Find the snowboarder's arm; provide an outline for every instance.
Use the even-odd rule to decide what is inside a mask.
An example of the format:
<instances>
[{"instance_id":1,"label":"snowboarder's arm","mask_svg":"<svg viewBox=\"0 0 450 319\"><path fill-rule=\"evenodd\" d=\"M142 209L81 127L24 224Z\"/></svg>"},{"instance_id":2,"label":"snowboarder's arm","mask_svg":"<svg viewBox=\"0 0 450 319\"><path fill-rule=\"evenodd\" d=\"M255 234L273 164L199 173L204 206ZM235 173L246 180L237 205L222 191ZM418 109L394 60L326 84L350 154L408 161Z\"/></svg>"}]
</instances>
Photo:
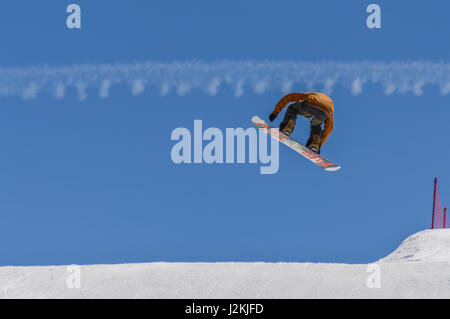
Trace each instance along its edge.
<instances>
[{"instance_id":1,"label":"snowboarder's arm","mask_svg":"<svg viewBox=\"0 0 450 319\"><path fill-rule=\"evenodd\" d=\"M308 94L304 93L292 93L285 95L276 105L273 112L274 113L277 115L282 111L284 107L289 104L289 103L294 102L301 100L303 100L307 98Z\"/></svg>"},{"instance_id":2,"label":"snowboarder's arm","mask_svg":"<svg viewBox=\"0 0 450 319\"><path fill-rule=\"evenodd\" d=\"M321 146L323 145L333 130L334 126L334 117L333 112L328 119L324 122L324 131L323 129L322 137Z\"/></svg>"}]
</instances>

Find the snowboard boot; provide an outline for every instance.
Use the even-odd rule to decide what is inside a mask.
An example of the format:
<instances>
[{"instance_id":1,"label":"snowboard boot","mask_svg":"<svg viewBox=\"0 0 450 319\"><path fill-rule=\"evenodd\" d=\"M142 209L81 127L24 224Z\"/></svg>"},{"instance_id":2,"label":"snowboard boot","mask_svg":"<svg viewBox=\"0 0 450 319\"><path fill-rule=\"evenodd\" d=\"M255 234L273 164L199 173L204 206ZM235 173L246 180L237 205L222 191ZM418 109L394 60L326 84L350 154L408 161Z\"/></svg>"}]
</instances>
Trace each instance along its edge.
<instances>
[{"instance_id":1,"label":"snowboard boot","mask_svg":"<svg viewBox=\"0 0 450 319\"><path fill-rule=\"evenodd\" d=\"M320 149L321 139L320 135L315 134L311 136L308 141L307 146L309 149L319 154L320 154Z\"/></svg>"},{"instance_id":2,"label":"snowboard boot","mask_svg":"<svg viewBox=\"0 0 450 319\"><path fill-rule=\"evenodd\" d=\"M286 122L284 119L280 126L280 129L285 135L290 136L295 128L296 122L294 119L290 119Z\"/></svg>"}]
</instances>

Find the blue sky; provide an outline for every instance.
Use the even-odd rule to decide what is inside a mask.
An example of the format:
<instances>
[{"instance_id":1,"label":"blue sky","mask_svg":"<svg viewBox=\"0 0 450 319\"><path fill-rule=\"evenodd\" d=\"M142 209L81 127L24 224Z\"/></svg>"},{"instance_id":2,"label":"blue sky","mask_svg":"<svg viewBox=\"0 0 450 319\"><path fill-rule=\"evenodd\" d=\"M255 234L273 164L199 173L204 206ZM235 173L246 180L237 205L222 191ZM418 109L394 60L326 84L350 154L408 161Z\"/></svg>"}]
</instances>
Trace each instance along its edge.
<instances>
[{"instance_id":1,"label":"blue sky","mask_svg":"<svg viewBox=\"0 0 450 319\"><path fill-rule=\"evenodd\" d=\"M125 83L111 89L107 98L100 98L97 88L87 87L87 99L79 100L75 89L69 87L63 98L56 99L46 91L26 101L19 96L1 97L0 120L0 265L48 265L172 261L293 261L367 263L387 255L407 236L430 226L433 178L438 175L440 196L445 206L450 197L449 151L446 146L450 95L442 95L438 86L429 83L424 86L422 95L396 92L387 96L381 84L366 84L361 94L353 95L343 83L337 83L331 94L336 107L335 129L323 150L324 155L342 165L344 169L335 173L324 172L288 148L280 145L280 171L274 175L259 175L259 165L175 165L170 158L172 130L178 127L192 128L195 119L202 119L204 127L249 127L253 114L267 117L282 94L275 88L256 95L251 89L238 98L225 86L212 96L195 89L185 95L170 93L162 97L154 86L135 97ZM450 3L429 4L425 1L375 1L382 9L382 29L370 30L365 26L367 1L105 1L16 1L5 2L0 13L2 46L0 68L42 66L58 67L79 64L192 61L197 60L212 63L223 60L238 61L376 61L388 63L392 61L448 63L450 43L444 39L450 27ZM82 30L70 30L65 27L66 5L77 2L82 8ZM307 121L300 118L293 136L303 143L307 137ZM294 84L292 91L308 91L302 84Z\"/></svg>"}]
</instances>

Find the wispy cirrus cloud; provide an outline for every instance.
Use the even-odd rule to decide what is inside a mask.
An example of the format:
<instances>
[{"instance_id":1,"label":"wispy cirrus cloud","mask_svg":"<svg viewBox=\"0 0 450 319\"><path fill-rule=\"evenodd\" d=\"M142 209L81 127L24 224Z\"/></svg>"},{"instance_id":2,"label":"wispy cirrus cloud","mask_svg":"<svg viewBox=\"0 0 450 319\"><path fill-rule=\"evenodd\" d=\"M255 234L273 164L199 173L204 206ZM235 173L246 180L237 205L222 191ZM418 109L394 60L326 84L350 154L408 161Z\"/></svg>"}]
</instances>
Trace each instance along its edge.
<instances>
[{"instance_id":1,"label":"wispy cirrus cloud","mask_svg":"<svg viewBox=\"0 0 450 319\"><path fill-rule=\"evenodd\" d=\"M247 92L258 94L262 94L270 90L278 90L284 93L294 90L299 91L315 90L331 93L336 86L347 88L353 95L362 94L365 85L372 83L381 85L385 94L402 93L411 93L422 96L425 84L438 87L442 95L450 94L450 63L418 61L412 62L337 62L333 61L317 62L273 61L258 62L252 61L220 61L214 62L189 61L185 62L160 63L156 62L103 64L87 64L64 66L41 66L0 68L0 96L20 96L26 99L33 99L41 92L49 92L56 98L62 99L68 90L75 89L80 100L86 99L88 90L96 89L100 98L107 98L115 85L129 85L131 94L136 95L142 94L149 87L157 87L161 95L173 93L184 96L193 90L199 90L214 96L224 87L231 88L235 96L239 97Z\"/></svg>"}]
</instances>

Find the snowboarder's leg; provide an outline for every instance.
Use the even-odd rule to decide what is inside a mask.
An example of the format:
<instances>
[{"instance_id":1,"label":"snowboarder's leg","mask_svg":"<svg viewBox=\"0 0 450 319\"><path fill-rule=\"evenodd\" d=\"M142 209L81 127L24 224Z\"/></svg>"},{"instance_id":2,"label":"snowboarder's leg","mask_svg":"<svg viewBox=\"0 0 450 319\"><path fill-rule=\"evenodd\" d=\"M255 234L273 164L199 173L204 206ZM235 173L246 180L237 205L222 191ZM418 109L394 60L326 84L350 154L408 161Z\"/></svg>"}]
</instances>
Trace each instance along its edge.
<instances>
[{"instance_id":1,"label":"snowboarder's leg","mask_svg":"<svg viewBox=\"0 0 450 319\"><path fill-rule=\"evenodd\" d=\"M283 120L280 125L280 131L281 131L288 136L292 133L294 129L296 124L296 120L298 113L298 112L295 106L298 103L293 103L295 104L292 104L288 107Z\"/></svg>"},{"instance_id":2,"label":"snowboarder's leg","mask_svg":"<svg viewBox=\"0 0 450 319\"><path fill-rule=\"evenodd\" d=\"M310 136L306 144L307 147L316 152L320 154L320 150L322 138L322 126L321 128L323 122L328 119L328 115L323 111L321 109L308 104L304 101L301 105L301 108L297 108L300 114L307 118L311 118L310 127Z\"/></svg>"},{"instance_id":3,"label":"snowboarder's leg","mask_svg":"<svg viewBox=\"0 0 450 319\"><path fill-rule=\"evenodd\" d=\"M321 124L324 122L318 119L314 118L311 120L310 127L310 136L306 144L307 147L316 152L320 154L320 149L322 137L322 129Z\"/></svg>"},{"instance_id":4,"label":"snowboarder's leg","mask_svg":"<svg viewBox=\"0 0 450 319\"><path fill-rule=\"evenodd\" d=\"M311 127L310 136L307 142L307 147L316 152L320 154L320 149L322 137L322 130L321 126L324 121L329 117L325 112L318 108L308 104L306 101L300 101L290 105L287 110L284 118L280 126L280 130L284 133L289 136L293 132L296 122L297 115L300 115L306 118L311 119Z\"/></svg>"}]
</instances>

